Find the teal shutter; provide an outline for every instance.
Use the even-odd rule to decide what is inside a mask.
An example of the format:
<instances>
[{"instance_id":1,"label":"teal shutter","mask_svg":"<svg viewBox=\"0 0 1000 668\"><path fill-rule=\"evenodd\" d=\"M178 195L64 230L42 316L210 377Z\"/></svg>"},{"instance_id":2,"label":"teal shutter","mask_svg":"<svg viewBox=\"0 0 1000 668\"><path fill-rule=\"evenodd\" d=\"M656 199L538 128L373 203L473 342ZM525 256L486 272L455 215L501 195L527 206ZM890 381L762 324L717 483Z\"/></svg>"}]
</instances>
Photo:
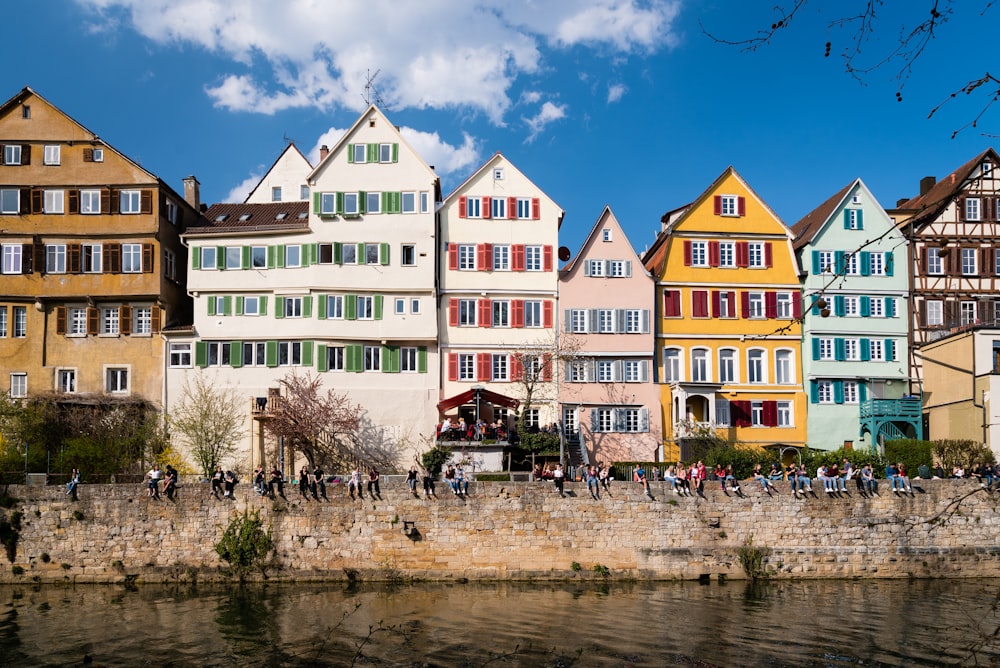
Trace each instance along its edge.
<instances>
[{"instance_id":1,"label":"teal shutter","mask_svg":"<svg viewBox=\"0 0 1000 668\"><path fill-rule=\"evenodd\" d=\"M302 365L310 367L314 365L314 358L313 354L314 350L314 342L310 340L302 342Z\"/></svg>"},{"instance_id":2,"label":"teal shutter","mask_svg":"<svg viewBox=\"0 0 1000 668\"><path fill-rule=\"evenodd\" d=\"M884 252L884 270L886 276L893 276L894 266L894 256L893 252Z\"/></svg>"},{"instance_id":3,"label":"teal shutter","mask_svg":"<svg viewBox=\"0 0 1000 668\"><path fill-rule=\"evenodd\" d=\"M843 361L846 359L845 344L844 339L839 337L834 339L834 347L835 359L838 361Z\"/></svg>"},{"instance_id":4,"label":"teal shutter","mask_svg":"<svg viewBox=\"0 0 1000 668\"><path fill-rule=\"evenodd\" d=\"M813 360L820 360L820 343L821 343L819 338L812 338L812 356Z\"/></svg>"},{"instance_id":5,"label":"teal shutter","mask_svg":"<svg viewBox=\"0 0 1000 668\"><path fill-rule=\"evenodd\" d=\"M814 380L810 380L810 399L812 403L819 403L819 386L818 381Z\"/></svg>"},{"instance_id":6,"label":"teal shutter","mask_svg":"<svg viewBox=\"0 0 1000 668\"><path fill-rule=\"evenodd\" d=\"M897 317L896 304L896 299L892 297L886 297L885 299L884 310L887 317Z\"/></svg>"},{"instance_id":7,"label":"teal shutter","mask_svg":"<svg viewBox=\"0 0 1000 668\"><path fill-rule=\"evenodd\" d=\"M834 297L834 312L836 316L840 317L844 317L846 313L845 303L845 299L842 295L838 295Z\"/></svg>"},{"instance_id":8,"label":"teal shutter","mask_svg":"<svg viewBox=\"0 0 1000 668\"><path fill-rule=\"evenodd\" d=\"M863 210L859 209L856 212L857 229L862 231L863 227Z\"/></svg>"},{"instance_id":9,"label":"teal shutter","mask_svg":"<svg viewBox=\"0 0 1000 668\"><path fill-rule=\"evenodd\" d=\"M850 229L850 209L844 209L843 214L843 229Z\"/></svg>"},{"instance_id":10,"label":"teal shutter","mask_svg":"<svg viewBox=\"0 0 1000 668\"><path fill-rule=\"evenodd\" d=\"M329 370L328 364L327 345L320 343L322 344L317 344L316 351L317 370L320 372L325 372Z\"/></svg>"},{"instance_id":11,"label":"teal shutter","mask_svg":"<svg viewBox=\"0 0 1000 668\"><path fill-rule=\"evenodd\" d=\"M834 402L838 404L844 404L844 388L842 380L837 380L833 382L834 394Z\"/></svg>"},{"instance_id":12,"label":"teal shutter","mask_svg":"<svg viewBox=\"0 0 1000 668\"><path fill-rule=\"evenodd\" d=\"M379 258L380 264L384 266L389 264L389 256L390 248L388 243L379 243Z\"/></svg>"},{"instance_id":13,"label":"teal shutter","mask_svg":"<svg viewBox=\"0 0 1000 668\"><path fill-rule=\"evenodd\" d=\"M858 381L857 388L858 386L858 394L859 402L867 402L867 387L866 383L862 381Z\"/></svg>"},{"instance_id":14,"label":"teal shutter","mask_svg":"<svg viewBox=\"0 0 1000 668\"><path fill-rule=\"evenodd\" d=\"M239 368L243 366L242 345L242 341L233 341L229 343L230 349L230 365L234 368Z\"/></svg>"},{"instance_id":15,"label":"teal shutter","mask_svg":"<svg viewBox=\"0 0 1000 668\"><path fill-rule=\"evenodd\" d=\"M860 352L862 361L870 361L870 340L867 338L862 338L859 340Z\"/></svg>"},{"instance_id":16,"label":"teal shutter","mask_svg":"<svg viewBox=\"0 0 1000 668\"><path fill-rule=\"evenodd\" d=\"M895 341L892 339L887 339L884 341L885 355L885 361L894 361L896 357L895 352Z\"/></svg>"},{"instance_id":17,"label":"teal shutter","mask_svg":"<svg viewBox=\"0 0 1000 668\"><path fill-rule=\"evenodd\" d=\"M871 308L870 297L866 296L861 296L860 301L860 315L863 317L869 317L871 314Z\"/></svg>"},{"instance_id":18,"label":"teal shutter","mask_svg":"<svg viewBox=\"0 0 1000 668\"><path fill-rule=\"evenodd\" d=\"M200 269L200 247L192 247L190 250L191 256L192 268L196 270Z\"/></svg>"},{"instance_id":19,"label":"teal shutter","mask_svg":"<svg viewBox=\"0 0 1000 668\"><path fill-rule=\"evenodd\" d=\"M862 276L866 276L870 275L870 269L871 263L870 259L871 255L869 251L862 251L860 254L860 264L861 262L860 271Z\"/></svg>"},{"instance_id":20,"label":"teal shutter","mask_svg":"<svg viewBox=\"0 0 1000 668\"><path fill-rule=\"evenodd\" d=\"M207 367L207 344L203 341L197 341L195 344L195 365L199 367Z\"/></svg>"},{"instance_id":21,"label":"teal shutter","mask_svg":"<svg viewBox=\"0 0 1000 668\"><path fill-rule=\"evenodd\" d=\"M812 253L812 274L817 275L821 273L821 269L820 264L821 261L820 256L820 251L814 250Z\"/></svg>"},{"instance_id":22,"label":"teal shutter","mask_svg":"<svg viewBox=\"0 0 1000 668\"><path fill-rule=\"evenodd\" d=\"M426 347L419 347L417 357L417 369L418 373L427 373L427 352Z\"/></svg>"},{"instance_id":23,"label":"teal shutter","mask_svg":"<svg viewBox=\"0 0 1000 668\"><path fill-rule=\"evenodd\" d=\"M842 251L835 251L834 256L835 272L840 274L844 273L846 268L845 261L845 253Z\"/></svg>"},{"instance_id":24,"label":"teal shutter","mask_svg":"<svg viewBox=\"0 0 1000 668\"><path fill-rule=\"evenodd\" d=\"M383 295L377 294L379 295L374 295L374 320L381 320L383 312Z\"/></svg>"},{"instance_id":25,"label":"teal shutter","mask_svg":"<svg viewBox=\"0 0 1000 668\"><path fill-rule=\"evenodd\" d=\"M275 299L275 318L280 319L284 318L284 306L285 298L282 296L276 296Z\"/></svg>"},{"instance_id":26,"label":"teal shutter","mask_svg":"<svg viewBox=\"0 0 1000 668\"><path fill-rule=\"evenodd\" d=\"M265 342L265 363L267 367L278 367L278 362L277 350L278 348L277 341L271 340Z\"/></svg>"}]
</instances>

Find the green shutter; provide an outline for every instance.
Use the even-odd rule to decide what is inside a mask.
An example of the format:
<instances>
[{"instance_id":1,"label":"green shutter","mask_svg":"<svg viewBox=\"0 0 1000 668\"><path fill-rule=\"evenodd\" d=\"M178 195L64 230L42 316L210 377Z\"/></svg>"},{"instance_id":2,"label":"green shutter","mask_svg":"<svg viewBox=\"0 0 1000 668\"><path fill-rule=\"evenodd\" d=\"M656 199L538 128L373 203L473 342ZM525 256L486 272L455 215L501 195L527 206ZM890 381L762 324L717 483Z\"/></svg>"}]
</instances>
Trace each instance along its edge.
<instances>
[{"instance_id":1,"label":"green shutter","mask_svg":"<svg viewBox=\"0 0 1000 668\"><path fill-rule=\"evenodd\" d=\"M393 143L391 150L392 160L393 164L398 162L398 153L399 143Z\"/></svg>"},{"instance_id":2,"label":"green shutter","mask_svg":"<svg viewBox=\"0 0 1000 668\"><path fill-rule=\"evenodd\" d=\"M225 296L221 298L221 308L220 310L222 315L228 316L232 315L232 296Z\"/></svg>"},{"instance_id":3,"label":"green shutter","mask_svg":"<svg viewBox=\"0 0 1000 668\"><path fill-rule=\"evenodd\" d=\"M230 365L234 368L239 368L243 366L242 343L241 341L232 341L230 344Z\"/></svg>"},{"instance_id":4,"label":"green shutter","mask_svg":"<svg viewBox=\"0 0 1000 668\"><path fill-rule=\"evenodd\" d=\"M267 268L271 269L276 267L276 247L272 246L267 246Z\"/></svg>"},{"instance_id":5,"label":"green shutter","mask_svg":"<svg viewBox=\"0 0 1000 668\"><path fill-rule=\"evenodd\" d=\"M328 303L327 295L323 294L318 295L317 314L317 318L321 320L327 319L327 301Z\"/></svg>"},{"instance_id":6,"label":"green shutter","mask_svg":"<svg viewBox=\"0 0 1000 668\"><path fill-rule=\"evenodd\" d=\"M322 343L316 345L317 369L320 372L325 372L329 370L328 366L327 349L327 345Z\"/></svg>"},{"instance_id":7,"label":"green shutter","mask_svg":"<svg viewBox=\"0 0 1000 668\"><path fill-rule=\"evenodd\" d=\"M321 212L321 193L317 191L313 193L313 211L314 215L319 215Z\"/></svg>"},{"instance_id":8,"label":"green shutter","mask_svg":"<svg viewBox=\"0 0 1000 668\"><path fill-rule=\"evenodd\" d=\"M217 298L214 296L208 296L206 302L207 300L207 315L211 316L216 315L217 309Z\"/></svg>"},{"instance_id":9,"label":"green shutter","mask_svg":"<svg viewBox=\"0 0 1000 668\"><path fill-rule=\"evenodd\" d=\"M285 298L282 296L275 296L275 318L279 319L284 318L284 302Z\"/></svg>"},{"instance_id":10,"label":"green shutter","mask_svg":"<svg viewBox=\"0 0 1000 668\"><path fill-rule=\"evenodd\" d=\"M266 294L259 297L259 315L263 316L267 314L267 298Z\"/></svg>"},{"instance_id":11,"label":"green shutter","mask_svg":"<svg viewBox=\"0 0 1000 668\"><path fill-rule=\"evenodd\" d=\"M311 295L303 296L302 317L307 318L312 318L312 308L313 298Z\"/></svg>"},{"instance_id":12,"label":"green shutter","mask_svg":"<svg viewBox=\"0 0 1000 668\"><path fill-rule=\"evenodd\" d=\"M286 246L282 244L276 247L276 266L279 268L285 268L286 250Z\"/></svg>"},{"instance_id":13,"label":"green shutter","mask_svg":"<svg viewBox=\"0 0 1000 668\"><path fill-rule=\"evenodd\" d=\"M216 265L218 270L225 270L226 255L225 246L218 246L216 249Z\"/></svg>"},{"instance_id":14,"label":"green shutter","mask_svg":"<svg viewBox=\"0 0 1000 668\"><path fill-rule=\"evenodd\" d=\"M270 340L265 343L265 364L269 367L278 367L278 357L277 353L278 347L277 341Z\"/></svg>"},{"instance_id":15,"label":"green shutter","mask_svg":"<svg viewBox=\"0 0 1000 668\"><path fill-rule=\"evenodd\" d=\"M418 347L417 364L417 371L420 373L427 373L427 352L426 347Z\"/></svg>"},{"instance_id":16,"label":"green shutter","mask_svg":"<svg viewBox=\"0 0 1000 668\"><path fill-rule=\"evenodd\" d=\"M379 145L370 143L366 147L366 156L367 162L372 163L377 163L379 160Z\"/></svg>"},{"instance_id":17,"label":"green shutter","mask_svg":"<svg viewBox=\"0 0 1000 668\"><path fill-rule=\"evenodd\" d=\"M205 341L197 341L195 344L195 365L199 367L207 367L207 346Z\"/></svg>"},{"instance_id":18,"label":"green shutter","mask_svg":"<svg viewBox=\"0 0 1000 668\"><path fill-rule=\"evenodd\" d=\"M344 320L357 320L357 296L352 294L348 294L344 296Z\"/></svg>"},{"instance_id":19,"label":"green shutter","mask_svg":"<svg viewBox=\"0 0 1000 668\"><path fill-rule=\"evenodd\" d=\"M310 340L302 342L302 365L310 367L314 364L313 354L314 350L314 342Z\"/></svg>"},{"instance_id":20,"label":"green shutter","mask_svg":"<svg viewBox=\"0 0 1000 668\"><path fill-rule=\"evenodd\" d=\"M190 250L191 256L192 268L196 270L200 269L200 247L192 247Z\"/></svg>"},{"instance_id":21,"label":"green shutter","mask_svg":"<svg viewBox=\"0 0 1000 668\"><path fill-rule=\"evenodd\" d=\"M366 202L366 197L367 193L364 191L358 191L358 213L363 214L367 213Z\"/></svg>"},{"instance_id":22,"label":"green shutter","mask_svg":"<svg viewBox=\"0 0 1000 668\"><path fill-rule=\"evenodd\" d=\"M334 264L339 265L343 265L342 259L343 255L342 248L343 244L340 242L334 242L333 247L333 260Z\"/></svg>"},{"instance_id":23,"label":"green shutter","mask_svg":"<svg viewBox=\"0 0 1000 668\"><path fill-rule=\"evenodd\" d=\"M389 264L389 254L390 248L388 243L379 243L379 258L380 264L384 266Z\"/></svg>"},{"instance_id":24,"label":"green shutter","mask_svg":"<svg viewBox=\"0 0 1000 668\"><path fill-rule=\"evenodd\" d=\"M356 344L345 345L345 370L351 372L359 372L363 371L363 346Z\"/></svg>"},{"instance_id":25,"label":"green shutter","mask_svg":"<svg viewBox=\"0 0 1000 668\"><path fill-rule=\"evenodd\" d=\"M384 373L398 372L399 360L399 351L398 347L381 346L381 362L382 360L381 371ZM393 352L395 352L395 369L393 369Z\"/></svg>"},{"instance_id":26,"label":"green shutter","mask_svg":"<svg viewBox=\"0 0 1000 668\"><path fill-rule=\"evenodd\" d=\"M381 320L383 311L383 295L374 295L374 320Z\"/></svg>"},{"instance_id":27,"label":"green shutter","mask_svg":"<svg viewBox=\"0 0 1000 668\"><path fill-rule=\"evenodd\" d=\"M344 211L344 193L340 191L336 191L336 213L339 215L343 215Z\"/></svg>"},{"instance_id":28,"label":"green shutter","mask_svg":"<svg viewBox=\"0 0 1000 668\"><path fill-rule=\"evenodd\" d=\"M357 249L356 254L357 264L362 265L366 264L365 243L356 243Z\"/></svg>"},{"instance_id":29,"label":"green shutter","mask_svg":"<svg viewBox=\"0 0 1000 668\"><path fill-rule=\"evenodd\" d=\"M354 163L354 144L348 144L348 150L347 154L348 159L348 163Z\"/></svg>"},{"instance_id":30,"label":"green shutter","mask_svg":"<svg viewBox=\"0 0 1000 668\"><path fill-rule=\"evenodd\" d=\"M385 213L396 214L400 213L401 209L401 192L383 192L383 210Z\"/></svg>"},{"instance_id":31,"label":"green shutter","mask_svg":"<svg viewBox=\"0 0 1000 668\"><path fill-rule=\"evenodd\" d=\"M247 246L243 246L241 250L241 268L245 270L250 268L251 264L251 247Z\"/></svg>"},{"instance_id":32,"label":"green shutter","mask_svg":"<svg viewBox=\"0 0 1000 668\"><path fill-rule=\"evenodd\" d=\"M244 315L244 296L236 296L235 305L235 315L240 316Z\"/></svg>"}]
</instances>

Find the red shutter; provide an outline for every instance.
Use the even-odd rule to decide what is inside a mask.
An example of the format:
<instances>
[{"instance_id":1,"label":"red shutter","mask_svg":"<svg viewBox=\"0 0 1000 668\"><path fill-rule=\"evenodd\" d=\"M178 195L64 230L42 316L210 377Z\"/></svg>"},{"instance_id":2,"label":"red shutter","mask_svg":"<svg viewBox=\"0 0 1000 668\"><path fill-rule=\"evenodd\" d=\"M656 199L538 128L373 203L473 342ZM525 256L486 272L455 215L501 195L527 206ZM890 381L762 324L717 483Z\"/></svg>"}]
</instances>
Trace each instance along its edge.
<instances>
[{"instance_id":1,"label":"red shutter","mask_svg":"<svg viewBox=\"0 0 1000 668\"><path fill-rule=\"evenodd\" d=\"M543 271L548 272L553 271L553 247L550 245L544 245L543 248Z\"/></svg>"},{"instance_id":2,"label":"red shutter","mask_svg":"<svg viewBox=\"0 0 1000 668\"><path fill-rule=\"evenodd\" d=\"M737 198L738 208L738 216L744 216L745 214L746 202L745 197L741 196Z\"/></svg>"},{"instance_id":3,"label":"red shutter","mask_svg":"<svg viewBox=\"0 0 1000 668\"><path fill-rule=\"evenodd\" d=\"M741 312L742 318L747 319L750 317L750 296L748 291L742 291L741 294Z\"/></svg>"},{"instance_id":4,"label":"red shutter","mask_svg":"<svg viewBox=\"0 0 1000 668\"><path fill-rule=\"evenodd\" d=\"M511 375L511 381L518 381L522 379L524 374L524 371L522 359L518 355L513 355L510 357Z\"/></svg>"},{"instance_id":5,"label":"red shutter","mask_svg":"<svg viewBox=\"0 0 1000 668\"><path fill-rule=\"evenodd\" d=\"M777 293L775 292L769 291L765 293L765 317L772 319L777 318Z\"/></svg>"},{"instance_id":6,"label":"red shutter","mask_svg":"<svg viewBox=\"0 0 1000 668\"><path fill-rule=\"evenodd\" d=\"M490 197L483 197L481 202L482 210L482 219L491 219L492 215L492 206L491 208L492 198Z\"/></svg>"},{"instance_id":7,"label":"red shutter","mask_svg":"<svg viewBox=\"0 0 1000 668\"><path fill-rule=\"evenodd\" d=\"M459 300L456 298L449 298L449 326L456 327L459 323Z\"/></svg>"},{"instance_id":8,"label":"red shutter","mask_svg":"<svg viewBox=\"0 0 1000 668\"><path fill-rule=\"evenodd\" d=\"M455 353L448 353L448 377L450 381L457 381L459 376L458 369L458 355Z\"/></svg>"},{"instance_id":9,"label":"red shutter","mask_svg":"<svg viewBox=\"0 0 1000 668\"><path fill-rule=\"evenodd\" d=\"M721 196L717 195L713 197L713 211L714 215L721 215L722 207L722 200Z\"/></svg>"},{"instance_id":10,"label":"red shutter","mask_svg":"<svg viewBox=\"0 0 1000 668\"><path fill-rule=\"evenodd\" d=\"M681 315L680 310L680 290L664 290L664 317L678 317Z\"/></svg>"},{"instance_id":11,"label":"red shutter","mask_svg":"<svg viewBox=\"0 0 1000 668\"><path fill-rule=\"evenodd\" d=\"M708 244L708 253L709 265L712 267L718 267L720 262L720 245L718 241L710 241Z\"/></svg>"},{"instance_id":12,"label":"red shutter","mask_svg":"<svg viewBox=\"0 0 1000 668\"><path fill-rule=\"evenodd\" d=\"M683 260L685 266L691 266L692 262L692 242L689 240L685 240L683 243Z\"/></svg>"},{"instance_id":13,"label":"red shutter","mask_svg":"<svg viewBox=\"0 0 1000 668\"><path fill-rule=\"evenodd\" d=\"M486 244L477 244L476 248L477 264L477 269L480 271L485 271L490 268L491 262L487 262L486 250L487 246Z\"/></svg>"},{"instance_id":14,"label":"red shutter","mask_svg":"<svg viewBox=\"0 0 1000 668\"><path fill-rule=\"evenodd\" d=\"M449 270L458 270L458 245L455 243L449 243L447 252L448 254L448 266Z\"/></svg>"},{"instance_id":15,"label":"red shutter","mask_svg":"<svg viewBox=\"0 0 1000 668\"><path fill-rule=\"evenodd\" d=\"M480 299L478 302L478 327L492 327L492 302L488 299Z\"/></svg>"},{"instance_id":16,"label":"red shutter","mask_svg":"<svg viewBox=\"0 0 1000 668\"><path fill-rule=\"evenodd\" d=\"M540 202L539 198L532 198L531 202L532 210L532 219L536 220L540 220Z\"/></svg>"},{"instance_id":17,"label":"red shutter","mask_svg":"<svg viewBox=\"0 0 1000 668\"><path fill-rule=\"evenodd\" d=\"M776 427L778 423L777 418L777 402L772 400L767 400L762 402L762 419L764 426L771 427Z\"/></svg>"},{"instance_id":18,"label":"red shutter","mask_svg":"<svg viewBox=\"0 0 1000 668\"><path fill-rule=\"evenodd\" d=\"M507 197L507 219L516 219L517 215L517 197Z\"/></svg>"},{"instance_id":19,"label":"red shutter","mask_svg":"<svg viewBox=\"0 0 1000 668\"><path fill-rule=\"evenodd\" d=\"M800 320L802 317L802 304L801 295L796 293L792 293L792 306L793 318Z\"/></svg>"},{"instance_id":20,"label":"red shutter","mask_svg":"<svg viewBox=\"0 0 1000 668\"><path fill-rule=\"evenodd\" d=\"M705 290L691 290L692 304L692 313L693 317L700 318L708 317L708 292Z\"/></svg>"},{"instance_id":21,"label":"red shutter","mask_svg":"<svg viewBox=\"0 0 1000 668\"><path fill-rule=\"evenodd\" d=\"M542 357L542 381L546 382L550 382L552 379L552 362L551 355L545 353Z\"/></svg>"},{"instance_id":22,"label":"red shutter","mask_svg":"<svg viewBox=\"0 0 1000 668\"><path fill-rule=\"evenodd\" d=\"M491 380L492 364L492 356L488 353L477 353L476 357L477 361L477 380L482 381L487 381Z\"/></svg>"},{"instance_id":23,"label":"red shutter","mask_svg":"<svg viewBox=\"0 0 1000 668\"><path fill-rule=\"evenodd\" d=\"M735 291L730 291L723 293L723 297L727 302L727 311L730 315L730 317L735 317L735 310L736 306L735 301Z\"/></svg>"},{"instance_id":24,"label":"red shutter","mask_svg":"<svg viewBox=\"0 0 1000 668\"><path fill-rule=\"evenodd\" d=\"M511 318L511 326L515 328L524 328L524 300L517 299L512 301Z\"/></svg>"},{"instance_id":25,"label":"red shutter","mask_svg":"<svg viewBox=\"0 0 1000 668\"><path fill-rule=\"evenodd\" d=\"M720 317L721 309L721 295L719 291L712 291L711 299L712 309L712 317L716 318Z\"/></svg>"},{"instance_id":26,"label":"red shutter","mask_svg":"<svg viewBox=\"0 0 1000 668\"><path fill-rule=\"evenodd\" d=\"M459 207L458 216L463 219L467 217L467 198L464 196L459 196Z\"/></svg>"},{"instance_id":27,"label":"red shutter","mask_svg":"<svg viewBox=\"0 0 1000 668\"><path fill-rule=\"evenodd\" d=\"M511 248L511 271L525 271L525 244L514 244Z\"/></svg>"},{"instance_id":28,"label":"red shutter","mask_svg":"<svg viewBox=\"0 0 1000 668\"><path fill-rule=\"evenodd\" d=\"M553 326L554 307L552 301L543 301L543 328L552 328Z\"/></svg>"},{"instance_id":29,"label":"red shutter","mask_svg":"<svg viewBox=\"0 0 1000 668\"><path fill-rule=\"evenodd\" d=\"M773 265L773 259L772 242L764 242L764 263L766 268L771 268Z\"/></svg>"},{"instance_id":30,"label":"red shutter","mask_svg":"<svg viewBox=\"0 0 1000 668\"><path fill-rule=\"evenodd\" d=\"M735 247L736 253L736 261L737 267L745 268L749 266L749 242L744 241L742 242L736 242Z\"/></svg>"}]
</instances>

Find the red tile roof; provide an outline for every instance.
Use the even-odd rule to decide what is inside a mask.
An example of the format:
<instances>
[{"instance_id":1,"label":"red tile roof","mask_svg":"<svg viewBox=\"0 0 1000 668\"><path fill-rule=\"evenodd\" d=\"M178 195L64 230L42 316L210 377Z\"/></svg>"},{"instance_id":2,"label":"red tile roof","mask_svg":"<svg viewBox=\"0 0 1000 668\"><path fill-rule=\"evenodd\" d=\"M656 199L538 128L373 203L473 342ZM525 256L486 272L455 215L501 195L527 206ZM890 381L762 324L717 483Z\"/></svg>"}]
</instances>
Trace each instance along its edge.
<instances>
[{"instance_id":1,"label":"red tile roof","mask_svg":"<svg viewBox=\"0 0 1000 668\"><path fill-rule=\"evenodd\" d=\"M204 211L202 225L189 227L187 231L187 235L210 234L233 231L238 232L307 229L309 225L308 210L308 201L296 201L294 202L278 202L258 204L232 203L214 204Z\"/></svg>"}]
</instances>

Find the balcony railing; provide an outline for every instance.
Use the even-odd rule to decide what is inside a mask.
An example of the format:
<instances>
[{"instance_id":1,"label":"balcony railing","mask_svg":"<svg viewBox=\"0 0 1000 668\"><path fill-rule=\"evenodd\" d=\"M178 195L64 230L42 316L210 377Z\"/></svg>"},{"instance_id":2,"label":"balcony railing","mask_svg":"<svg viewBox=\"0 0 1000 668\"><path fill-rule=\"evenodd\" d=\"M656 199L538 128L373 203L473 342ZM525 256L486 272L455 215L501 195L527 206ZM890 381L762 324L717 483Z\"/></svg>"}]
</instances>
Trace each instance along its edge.
<instances>
[{"instance_id":1,"label":"balcony railing","mask_svg":"<svg viewBox=\"0 0 1000 668\"><path fill-rule=\"evenodd\" d=\"M716 426L713 422L704 421L684 420L674 424L674 439L688 438L709 437L714 436Z\"/></svg>"},{"instance_id":2,"label":"balcony railing","mask_svg":"<svg viewBox=\"0 0 1000 668\"><path fill-rule=\"evenodd\" d=\"M861 419L870 418L896 418L908 420L921 418L922 413L922 403L919 397L897 399L873 399L863 402L860 407L860 415Z\"/></svg>"}]
</instances>

